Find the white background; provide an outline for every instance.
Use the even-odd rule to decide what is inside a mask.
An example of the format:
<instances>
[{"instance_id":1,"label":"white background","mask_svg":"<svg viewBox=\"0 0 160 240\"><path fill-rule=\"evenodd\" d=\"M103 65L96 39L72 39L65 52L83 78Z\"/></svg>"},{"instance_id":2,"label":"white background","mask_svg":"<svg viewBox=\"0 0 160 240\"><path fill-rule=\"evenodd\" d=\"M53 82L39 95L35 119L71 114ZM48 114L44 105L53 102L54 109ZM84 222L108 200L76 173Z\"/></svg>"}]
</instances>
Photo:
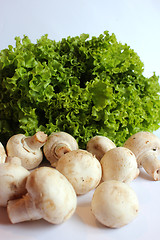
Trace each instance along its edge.
<instances>
[{"instance_id":1,"label":"white background","mask_svg":"<svg viewBox=\"0 0 160 240\"><path fill-rule=\"evenodd\" d=\"M25 1L21 0L0 0L0 49L8 48L6 46L15 44L14 37L26 35L34 42L44 34L48 34L50 38L58 41L63 37L80 35L82 33L88 33L92 36L97 36L107 30L111 33L115 33L119 42L126 43L137 52L144 64L144 75L148 77L155 73L160 76L160 1L158 0L97 0L82 0L76 1L66 0L29 0ZM7 216L6 209L0 207L0 239L5 240L34 240L55 239L63 240L67 239L88 240L120 240L124 239L137 240L143 240L158 239L160 223L159 219L160 213L160 183L154 181L143 172L140 175L131 185L136 192L140 203L140 211L138 216L133 222L121 229L109 229L99 224L92 215L90 209L90 202L92 197L93 191L85 195L78 198L78 206L76 212L72 218L63 224L58 226L51 225L42 220L31 223L23 223L15 225L11 225Z\"/></svg>"},{"instance_id":2,"label":"white background","mask_svg":"<svg viewBox=\"0 0 160 240\"><path fill-rule=\"evenodd\" d=\"M50 38L58 41L63 37L79 35L82 33L88 33L92 36L97 36L107 30L111 33L115 33L119 42L126 43L137 52L145 66L144 74L147 76L151 76L154 71L158 75L160 75L160 5L160 0L103 0L46 0L0 0L0 49L6 48L10 44L14 45L14 37L17 36L23 37L24 34L28 36L34 42L43 35L47 33Z\"/></svg>"}]
</instances>

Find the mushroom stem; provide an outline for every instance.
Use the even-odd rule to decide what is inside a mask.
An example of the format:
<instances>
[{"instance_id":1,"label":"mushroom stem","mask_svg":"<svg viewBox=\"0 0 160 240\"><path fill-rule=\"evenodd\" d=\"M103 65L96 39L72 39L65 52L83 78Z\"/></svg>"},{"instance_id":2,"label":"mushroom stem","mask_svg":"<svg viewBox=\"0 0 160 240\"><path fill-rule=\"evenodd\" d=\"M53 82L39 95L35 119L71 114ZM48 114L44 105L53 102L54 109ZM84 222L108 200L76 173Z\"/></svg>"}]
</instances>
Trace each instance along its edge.
<instances>
[{"instance_id":1,"label":"mushroom stem","mask_svg":"<svg viewBox=\"0 0 160 240\"><path fill-rule=\"evenodd\" d=\"M12 200L8 201L7 209L8 215L10 220L13 224L25 221L36 220L43 218L37 210L35 206L34 201L30 198L29 194L27 194L23 196L23 198Z\"/></svg>"},{"instance_id":2,"label":"mushroom stem","mask_svg":"<svg viewBox=\"0 0 160 240\"><path fill-rule=\"evenodd\" d=\"M157 152L155 152L152 150L145 152L139 156L138 160L140 164L141 165L142 165L146 172L151 176L152 176L155 181L159 181L160 179L160 161L159 161Z\"/></svg>"},{"instance_id":3,"label":"mushroom stem","mask_svg":"<svg viewBox=\"0 0 160 240\"><path fill-rule=\"evenodd\" d=\"M57 159L57 160L56 162L52 162L51 160L51 165L52 167L56 167L57 165L57 163L58 159L64 155L65 154L71 151L71 150L67 144L63 143L59 143L59 144L55 146L54 144L51 150L52 155Z\"/></svg>"},{"instance_id":4,"label":"mushroom stem","mask_svg":"<svg viewBox=\"0 0 160 240\"><path fill-rule=\"evenodd\" d=\"M46 158L51 164L51 166L55 167L57 164L57 162L61 156L65 155L64 154L73 150L77 150L78 148L78 144L75 138L74 138L69 134L65 132L54 132L50 134L43 148L43 151Z\"/></svg>"},{"instance_id":5,"label":"mushroom stem","mask_svg":"<svg viewBox=\"0 0 160 240\"><path fill-rule=\"evenodd\" d=\"M33 150L36 149L40 148L44 145L47 140L47 134L46 134L43 132L40 131L38 132L32 136L26 137L23 139L24 148L25 147L27 151L27 147L28 147Z\"/></svg>"},{"instance_id":6,"label":"mushroom stem","mask_svg":"<svg viewBox=\"0 0 160 240\"><path fill-rule=\"evenodd\" d=\"M58 159L66 153L71 151L71 150L65 143L61 143L56 146L54 152L55 150L55 154L58 158Z\"/></svg>"},{"instance_id":7,"label":"mushroom stem","mask_svg":"<svg viewBox=\"0 0 160 240\"><path fill-rule=\"evenodd\" d=\"M77 204L77 199L76 194L72 186L66 178L60 172L55 169L48 167L41 167L32 171L28 177L26 183L26 189L28 193L20 199L13 201L12 200L8 201L7 209L9 218L12 223L16 223L26 221L42 219L42 218L49 222L53 224L59 224L65 221L71 217L75 211Z\"/></svg>"}]
</instances>

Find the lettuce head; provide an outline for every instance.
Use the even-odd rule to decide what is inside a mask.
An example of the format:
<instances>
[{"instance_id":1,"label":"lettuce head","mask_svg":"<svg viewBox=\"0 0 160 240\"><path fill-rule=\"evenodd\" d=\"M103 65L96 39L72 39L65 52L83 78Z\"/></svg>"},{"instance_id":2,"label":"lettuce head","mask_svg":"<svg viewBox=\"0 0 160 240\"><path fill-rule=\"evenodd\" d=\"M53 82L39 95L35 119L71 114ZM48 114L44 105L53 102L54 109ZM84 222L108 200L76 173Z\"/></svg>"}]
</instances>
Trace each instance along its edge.
<instances>
[{"instance_id":1,"label":"lettuce head","mask_svg":"<svg viewBox=\"0 0 160 240\"><path fill-rule=\"evenodd\" d=\"M106 31L97 37L89 38L89 34L83 34L79 36L63 38L60 42L49 39L47 35L42 36L36 43L32 43L27 36L15 38L16 43L14 47L9 45L7 49L1 50L0 55L0 141L3 142L9 137L14 134L21 133L28 135L32 135L37 131L43 131L48 134L55 131L64 131L69 133L76 138L81 148L85 148L88 140L95 135L101 135L106 136L112 140L118 146L122 145L129 136L139 131L153 131L159 128L160 117L159 78L154 74L148 78L143 75L144 67L138 55L128 45L118 42L115 35Z\"/></svg>"}]
</instances>

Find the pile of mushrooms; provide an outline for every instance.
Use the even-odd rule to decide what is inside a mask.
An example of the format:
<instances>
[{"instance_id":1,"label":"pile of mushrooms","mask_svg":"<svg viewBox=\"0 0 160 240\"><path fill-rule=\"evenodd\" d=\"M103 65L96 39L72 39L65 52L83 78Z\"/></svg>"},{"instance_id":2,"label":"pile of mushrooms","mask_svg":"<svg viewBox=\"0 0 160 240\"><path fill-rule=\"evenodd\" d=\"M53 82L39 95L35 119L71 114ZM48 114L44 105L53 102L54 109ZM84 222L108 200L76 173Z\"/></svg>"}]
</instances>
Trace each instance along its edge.
<instances>
[{"instance_id":1,"label":"pile of mushrooms","mask_svg":"<svg viewBox=\"0 0 160 240\"><path fill-rule=\"evenodd\" d=\"M132 181L139 175L139 171L136 158L133 152L127 148L123 147L116 147L112 141L106 137L100 136L96 136L89 140L87 145L87 149L91 152L96 156L97 156L100 162L102 170L102 181L99 185L94 192L91 202L91 209L93 214L98 221L104 225L111 228L119 228L129 223L134 220L137 215L139 211L139 206L138 199L135 192L131 188L128 184Z\"/></svg>"},{"instance_id":2,"label":"pile of mushrooms","mask_svg":"<svg viewBox=\"0 0 160 240\"><path fill-rule=\"evenodd\" d=\"M64 176L56 170L52 168L48 167L41 167L36 169L31 172L27 179L26 186L27 193L22 197L18 199L8 201L7 209L10 221L13 223L17 223L25 221L33 220L37 220L42 218L49 222L53 224L59 224L65 221L71 217L75 211L77 204L77 199L76 194L72 186Z\"/></svg>"},{"instance_id":3,"label":"pile of mushrooms","mask_svg":"<svg viewBox=\"0 0 160 240\"><path fill-rule=\"evenodd\" d=\"M68 219L75 213L77 205L77 196L85 194L92 190L94 191L91 201L91 210L95 218L102 224L111 228L119 228L128 224L135 219L139 211L139 203L136 194L129 185L140 173L140 168L143 167L150 176L156 181L160 180L160 160L157 159L160 152L160 139L153 134L148 132L140 132L133 135L120 147L116 147L113 141L106 137L102 136L95 136L88 141L85 149L79 149L76 139L66 132L53 132L48 136L43 132L38 132L31 136L26 136L22 134L18 134L11 137L6 144L6 149L0 142L0 207L7 207L8 216L12 224L32 220L37 220L42 218L53 224L58 224L62 223ZM44 166L40 165L45 158L50 165Z\"/></svg>"},{"instance_id":4,"label":"pile of mushrooms","mask_svg":"<svg viewBox=\"0 0 160 240\"><path fill-rule=\"evenodd\" d=\"M16 134L9 139L6 145L6 151L2 144L0 144L0 207L7 207L8 215L11 223L16 223L33 220L37 220L42 218L53 224L59 224L70 218L75 212L77 204L77 198L76 193L71 183L67 179L67 178L58 171L52 167L43 167L40 165L44 157L42 149L43 146L48 144L48 136L43 132L38 132L31 136L26 136L22 134ZM61 143L61 148L60 146L56 148L56 154L63 155L66 151L63 152ZM65 137L70 134L65 133ZM73 139L70 135L69 139ZM75 144L77 150L78 145Z\"/></svg>"}]
</instances>

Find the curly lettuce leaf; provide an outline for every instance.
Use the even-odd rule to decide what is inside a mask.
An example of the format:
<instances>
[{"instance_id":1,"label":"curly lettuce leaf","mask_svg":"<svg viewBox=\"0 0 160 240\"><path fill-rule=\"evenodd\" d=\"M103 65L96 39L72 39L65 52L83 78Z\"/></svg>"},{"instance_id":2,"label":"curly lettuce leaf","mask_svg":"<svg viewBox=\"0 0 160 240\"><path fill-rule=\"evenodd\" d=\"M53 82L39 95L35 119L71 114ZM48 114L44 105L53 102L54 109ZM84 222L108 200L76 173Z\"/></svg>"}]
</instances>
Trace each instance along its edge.
<instances>
[{"instance_id":1,"label":"curly lettuce leaf","mask_svg":"<svg viewBox=\"0 0 160 240\"><path fill-rule=\"evenodd\" d=\"M87 141L92 137L96 135L101 135L106 136L113 140L117 146L121 146L129 136L139 131L153 131L159 128L160 116L160 106L159 91L160 93L159 78L154 74L149 78L143 77L143 64L137 54L126 44L119 43L114 34L110 35L108 31L98 36L90 38L88 34L83 34L79 36L64 38L58 42L48 39L47 35L42 36L34 45L26 35L23 38L15 37L16 43L15 47L9 45L7 49L3 49L0 53L0 130L1 133L0 142L12 135L20 132L28 135L32 135L38 130L44 131L48 134L54 131L66 131L76 138L81 148L85 148Z\"/></svg>"}]
</instances>

